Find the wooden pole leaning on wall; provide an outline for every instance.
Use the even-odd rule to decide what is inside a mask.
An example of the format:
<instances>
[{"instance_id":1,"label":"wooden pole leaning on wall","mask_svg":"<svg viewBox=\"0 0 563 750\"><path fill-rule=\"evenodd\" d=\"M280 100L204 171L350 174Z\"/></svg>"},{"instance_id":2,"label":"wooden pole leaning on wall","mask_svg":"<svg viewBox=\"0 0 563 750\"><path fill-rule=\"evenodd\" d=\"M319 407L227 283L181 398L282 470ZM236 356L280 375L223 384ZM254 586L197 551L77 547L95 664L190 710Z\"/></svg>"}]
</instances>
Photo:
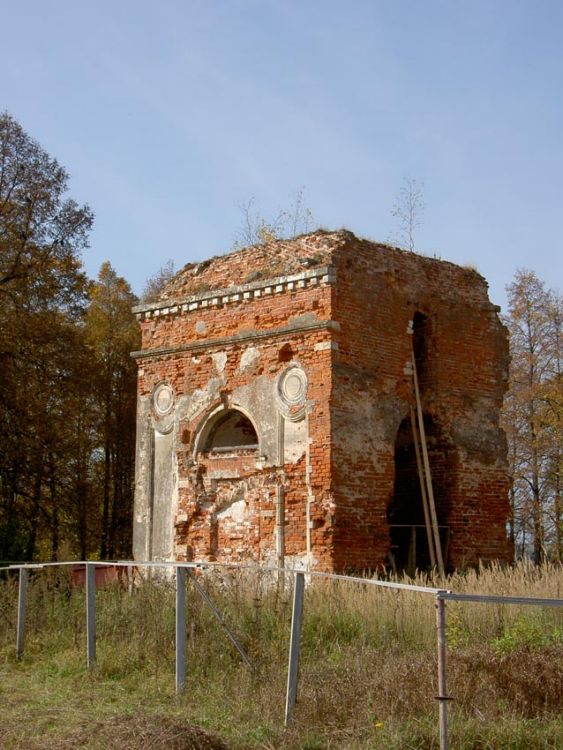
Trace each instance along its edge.
<instances>
[{"instance_id":1,"label":"wooden pole leaning on wall","mask_svg":"<svg viewBox=\"0 0 563 750\"><path fill-rule=\"evenodd\" d=\"M298 572L295 576L291 631L289 654L288 679L287 686L285 716L285 726L287 727L292 720L297 696L299 663L301 647L301 639L303 612L304 590L304 573Z\"/></svg>"},{"instance_id":2,"label":"wooden pole leaning on wall","mask_svg":"<svg viewBox=\"0 0 563 750\"><path fill-rule=\"evenodd\" d=\"M441 547L433 489L431 475L424 424L414 351L411 354L412 360L413 378L415 393L419 431L427 493L431 522L433 532L438 570L441 576L445 577L445 570Z\"/></svg>"},{"instance_id":3,"label":"wooden pole leaning on wall","mask_svg":"<svg viewBox=\"0 0 563 750\"><path fill-rule=\"evenodd\" d=\"M436 569L436 557L433 533L428 504L428 500L424 470L421 457L420 440L414 408L411 406L410 411L411 423L417 468L420 486L424 516L431 567Z\"/></svg>"},{"instance_id":4,"label":"wooden pole leaning on wall","mask_svg":"<svg viewBox=\"0 0 563 750\"><path fill-rule=\"evenodd\" d=\"M86 594L86 620L87 642L87 666L88 670L93 670L96 660L96 571L94 563L86 563L85 570Z\"/></svg>"},{"instance_id":5,"label":"wooden pole leaning on wall","mask_svg":"<svg viewBox=\"0 0 563 750\"><path fill-rule=\"evenodd\" d=\"M182 692L185 686L186 672L186 588L187 570L183 567L176 567L176 602L175 625L175 649L176 671L176 693Z\"/></svg>"},{"instance_id":6,"label":"wooden pole leaning on wall","mask_svg":"<svg viewBox=\"0 0 563 750\"><path fill-rule=\"evenodd\" d=\"M18 592L17 628L16 637L16 657L19 661L23 656L24 651L25 629L25 625L27 598L28 579L29 573L28 569L23 567L19 569Z\"/></svg>"}]
</instances>

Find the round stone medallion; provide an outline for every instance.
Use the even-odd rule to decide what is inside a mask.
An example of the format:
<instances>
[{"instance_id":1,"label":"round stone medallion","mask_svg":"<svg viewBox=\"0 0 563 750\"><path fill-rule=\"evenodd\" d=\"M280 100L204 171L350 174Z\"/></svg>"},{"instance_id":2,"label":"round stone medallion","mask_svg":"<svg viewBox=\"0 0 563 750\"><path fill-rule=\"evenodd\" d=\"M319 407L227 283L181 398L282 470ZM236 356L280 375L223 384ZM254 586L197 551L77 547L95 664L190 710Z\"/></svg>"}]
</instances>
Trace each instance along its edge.
<instances>
[{"instance_id":1,"label":"round stone medallion","mask_svg":"<svg viewBox=\"0 0 563 750\"><path fill-rule=\"evenodd\" d=\"M307 388L307 377L304 371L298 366L294 365L285 370L279 377L277 384L277 396L285 414L289 419L296 420L302 418L305 412L305 407Z\"/></svg>"},{"instance_id":2,"label":"round stone medallion","mask_svg":"<svg viewBox=\"0 0 563 750\"><path fill-rule=\"evenodd\" d=\"M300 370L294 368L286 373L281 382L281 392L283 400L289 404L293 404L301 402L305 395L307 382L304 373Z\"/></svg>"},{"instance_id":3,"label":"round stone medallion","mask_svg":"<svg viewBox=\"0 0 563 750\"><path fill-rule=\"evenodd\" d=\"M171 386L166 383L160 383L155 389L153 395L153 404L154 410L158 416L164 416L171 412L174 405L174 392Z\"/></svg>"}]
</instances>

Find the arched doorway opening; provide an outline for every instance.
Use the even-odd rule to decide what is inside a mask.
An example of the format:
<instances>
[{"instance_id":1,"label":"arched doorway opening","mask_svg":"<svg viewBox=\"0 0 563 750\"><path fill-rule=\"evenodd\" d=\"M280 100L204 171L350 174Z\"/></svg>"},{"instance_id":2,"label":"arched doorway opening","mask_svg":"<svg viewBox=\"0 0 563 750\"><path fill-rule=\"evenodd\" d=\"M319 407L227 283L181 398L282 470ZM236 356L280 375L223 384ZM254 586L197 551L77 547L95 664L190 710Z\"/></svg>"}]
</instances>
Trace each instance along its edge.
<instances>
[{"instance_id":1,"label":"arched doorway opening","mask_svg":"<svg viewBox=\"0 0 563 750\"><path fill-rule=\"evenodd\" d=\"M395 442L395 477L393 494L387 509L387 516L390 532L390 551L389 558L392 569L413 575L416 570L426 570L432 567L428 541L428 530L426 524L411 419L407 416L400 425ZM427 448L443 558L446 569L449 537L448 523L456 485L456 452L440 427L430 415L424 415Z\"/></svg>"}]
</instances>

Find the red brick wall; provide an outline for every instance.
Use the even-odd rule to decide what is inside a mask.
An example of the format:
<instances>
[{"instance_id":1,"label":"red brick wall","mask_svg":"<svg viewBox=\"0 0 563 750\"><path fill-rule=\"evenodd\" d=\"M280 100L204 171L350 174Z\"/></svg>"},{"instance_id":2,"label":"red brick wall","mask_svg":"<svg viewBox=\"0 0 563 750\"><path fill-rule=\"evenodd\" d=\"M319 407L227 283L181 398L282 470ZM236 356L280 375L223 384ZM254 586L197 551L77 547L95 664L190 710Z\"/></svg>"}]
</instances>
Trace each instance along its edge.
<instances>
[{"instance_id":1,"label":"red brick wall","mask_svg":"<svg viewBox=\"0 0 563 750\"><path fill-rule=\"evenodd\" d=\"M275 558L276 503L282 487L285 499L285 555L290 558L304 557L309 537L312 565L325 570L375 569L387 562L391 544L387 512L396 491L417 483L406 475L396 478L396 441L400 424L408 418L413 399L412 377L405 368L411 358L412 338L406 330L417 312L427 317L418 351L423 407L429 427L429 448L440 521L449 527L449 566L471 564L480 559L510 558L504 527L508 513L505 441L498 427L498 414L504 392L508 353L505 332L488 300L485 280L472 270L357 239L348 232L320 234L289 242L271 245L258 256L247 250L189 269L173 283L156 311L142 311L142 351L139 360L139 399L147 404L157 383L165 380L174 388L180 421L175 425L178 474L178 506L176 516L176 555L196 559L266 561ZM250 408L277 417L272 388L289 363L299 363L308 377L305 451L296 461L241 452L216 457L194 452L196 437L209 414L220 405L235 408L240 395L260 386ZM298 273L321 262L332 269L300 282L274 279L268 289L251 283L268 273ZM223 513L244 497L244 515ZM245 368L240 364L251 346L259 355ZM229 287L229 282L244 285L215 295L201 290ZM187 300L178 299L183 293L200 295ZM216 355L224 358L224 369L219 370Z\"/></svg>"},{"instance_id":2,"label":"red brick wall","mask_svg":"<svg viewBox=\"0 0 563 750\"><path fill-rule=\"evenodd\" d=\"M504 330L487 296L486 283L476 272L436 260L354 239L336 257L335 270L337 281L332 315L342 326L335 336L340 350L334 354L333 421L334 434L333 475L336 510L335 533L335 566L340 569L374 568L386 561L390 544L386 512L395 486L395 442L401 421L407 417L414 399L411 375L404 369L411 357L412 337L407 334L408 325L418 311L426 316L424 362L420 362L423 409L436 426L428 441L440 522L450 526L449 567L475 563L480 559L510 559L505 530L508 508L504 437L498 428L498 417L504 391L508 352Z\"/></svg>"},{"instance_id":3,"label":"red brick wall","mask_svg":"<svg viewBox=\"0 0 563 750\"><path fill-rule=\"evenodd\" d=\"M158 382L166 381L174 388L177 400L205 389L218 374L213 356L219 352L227 355L219 392L203 412L181 422L178 432L178 458L179 492L177 531L177 554L182 557L221 560L262 560L273 556L276 500L279 485L285 489L285 552L286 556L303 555L306 550L306 505L308 497L305 456L296 463L274 465L270 455L257 467L258 455L214 457L198 455L193 463L194 441L209 412L223 401L231 407L230 397L260 377L269 379L273 385L277 376L288 366L288 361L298 362L308 375L308 424L310 463L309 485L314 495L311 507L315 538L324 541L316 557L318 567L330 568L330 536L326 531L327 506L330 502L330 418L329 400L331 385L330 350L315 350L315 346L329 340L332 333L320 324L330 318L330 287L324 283L304 288L276 293L210 308L152 317L142 322L143 355L139 362L139 397L148 399ZM239 487L248 502L245 521L239 524L218 520L224 498L236 494ZM241 372L241 357L249 345L258 348L260 356L256 364ZM254 331L261 333L274 331L274 335L254 340ZM202 344L201 348L180 351L182 347ZM301 324L316 326L316 330L302 330ZM221 473L231 474L231 479L216 479ZM167 350L150 356L150 350ZM283 336L275 333L284 328Z\"/></svg>"}]
</instances>

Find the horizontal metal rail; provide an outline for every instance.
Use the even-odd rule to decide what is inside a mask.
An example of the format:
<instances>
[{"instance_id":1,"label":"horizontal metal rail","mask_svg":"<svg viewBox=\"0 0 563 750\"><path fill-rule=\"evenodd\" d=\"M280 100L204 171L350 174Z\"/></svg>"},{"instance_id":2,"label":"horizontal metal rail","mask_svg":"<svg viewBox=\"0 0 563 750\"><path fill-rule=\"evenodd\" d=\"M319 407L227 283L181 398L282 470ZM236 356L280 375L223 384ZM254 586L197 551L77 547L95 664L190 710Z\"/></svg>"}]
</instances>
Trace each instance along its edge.
<instances>
[{"instance_id":1,"label":"horizontal metal rail","mask_svg":"<svg viewBox=\"0 0 563 750\"><path fill-rule=\"evenodd\" d=\"M563 607L563 599L549 599L528 597L484 595L467 593L456 593L448 589L389 581L372 578L290 568L266 567L250 564L222 563L202 561L95 561L71 561L36 563L24 563L12 564L0 570L40 569L49 567L66 566L82 567L88 565L99 567L150 568L187 568L192 570L222 568L264 573L304 574L311 578L321 578L331 580L339 580L347 582L432 595L444 600L521 605L531 605L553 607Z\"/></svg>"},{"instance_id":2,"label":"horizontal metal rail","mask_svg":"<svg viewBox=\"0 0 563 750\"><path fill-rule=\"evenodd\" d=\"M265 567L257 565L230 563L221 563L202 561L185 562L181 561L92 561L87 563L99 567L175 568L204 569L222 568L252 571L262 573L275 573L296 574L303 573L310 577L347 581L356 583L400 590L407 590L422 593L427 593L435 595L444 589L381 580L376 578L370 578L298 569L271 567ZM7 566L6 570L33 569L39 569L58 566L72 566L79 567L87 565L85 561L30 563L24 563Z\"/></svg>"},{"instance_id":3,"label":"horizontal metal rail","mask_svg":"<svg viewBox=\"0 0 563 750\"><path fill-rule=\"evenodd\" d=\"M367 578L356 576L348 576L341 574L335 574L312 571L311 572L285 569L285 572L293 573L304 572L309 576L329 579L346 581L356 583L376 586L386 588L411 591L421 593L426 593L436 595L444 590L443 589L432 587L426 587L413 584L407 584L390 581L384 581L379 579Z\"/></svg>"},{"instance_id":4,"label":"horizontal metal rail","mask_svg":"<svg viewBox=\"0 0 563 750\"><path fill-rule=\"evenodd\" d=\"M559 607L563 606L563 599L552 599L512 596L479 595L477 594L460 594L449 591L437 593L437 598L445 600L462 601L468 601L484 603L495 603L513 605L531 605L547 607Z\"/></svg>"}]
</instances>

